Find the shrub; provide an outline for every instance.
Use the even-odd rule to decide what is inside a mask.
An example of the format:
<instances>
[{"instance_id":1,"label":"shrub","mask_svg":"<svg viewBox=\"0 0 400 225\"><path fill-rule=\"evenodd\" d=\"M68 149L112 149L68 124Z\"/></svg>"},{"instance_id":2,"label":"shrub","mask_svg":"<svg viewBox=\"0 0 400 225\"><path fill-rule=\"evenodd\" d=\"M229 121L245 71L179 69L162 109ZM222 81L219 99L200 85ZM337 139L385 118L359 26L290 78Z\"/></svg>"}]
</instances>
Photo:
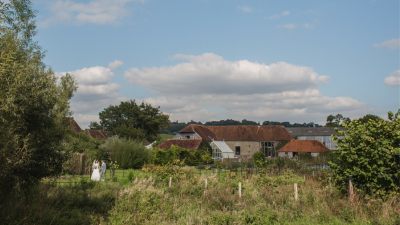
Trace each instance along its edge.
<instances>
[{"instance_id":1,"label":"shrub","mask_svg":"<svg viewBox=\"0 0 400 225\"><path fill-rule=\"evenodd\" d=\"M148 162L150 158L150 154L149 150L145 148L143 144L135 141L119 138L110 138L100 147L109 152L112 160L118 162L119 166L124 169L133 168L135 169L142 168L144 164Z\"/></svg>"},{"instance_id":2,"label":"shrub","mask_svg":"<svg viewBox=\"0 0 400 225\"><path fill-rule=\"evenodd\" d=\"M400 187L399 181L400 173L400 116L398 112L395 117L389 113L389 120L372 120L364 121L354 120L344 125L344 130L339 131L336 139L338 147L334 154L334 158L330 163L334 178L338 186L342 191L346 190L348 180L352 179L354 186L367 195L374 195L384 197L392 193L400 193Z\"/></svg>"},{"instance_id":3,"label":"shrub","mask_svg":"<svg viewBox=\"0 0 400 225\"><path fill-rule=\"evenodd\" d=\"M265 157L263 153L259 151L257 152L253 155L253 160L255 165L260 168L265 166L266 164Z\"/></svg>"},{"instance_id":4,"label":"shrub","mask_svg":"<svg viewBox=\"0 0 400 225\"><path fill-rule=\"evenodd\" d=\"M182 148L178 146L173 146L170 148L165 150L163 149L152 149L152 163L159 165L163 165L170 164L177 160L181 161L185 165L191 166L195 166L205 164L209 164L213 162L210 153L206 150L201 149L197 150L188 149Z\"/></svg>"}]
</instances>

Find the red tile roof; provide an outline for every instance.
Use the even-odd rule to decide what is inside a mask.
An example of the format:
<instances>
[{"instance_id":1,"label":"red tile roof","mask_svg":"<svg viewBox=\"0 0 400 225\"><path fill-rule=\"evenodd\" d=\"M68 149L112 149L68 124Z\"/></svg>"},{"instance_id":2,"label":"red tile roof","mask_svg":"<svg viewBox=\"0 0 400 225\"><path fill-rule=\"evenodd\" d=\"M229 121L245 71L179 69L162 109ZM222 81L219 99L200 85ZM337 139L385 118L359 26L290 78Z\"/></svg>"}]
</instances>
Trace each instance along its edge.
<instances>
[{"instance_id":1,"label":"red tile roof","mask_svg":"<svg viewBox=\"0 0 400 225\"><path fill-rule=\"evenodd\" d=\"M68 117L67 120L68 125L71 130L76 133L78 133L82 132L82 130L78 124L74 119L73 117Z\"/></svg>"},{"instance_id":2,"label":"red tile roof","mask_svg":"<svg viewBox=\"0 0 400 225\"><path fill-rule=\"evenodd\" d=\"M202 125L194 124L190 124L181 130L179 133L196 133L205 141L210 141L217 138L213 132L209 129L208 129L209 127Z\"/></svg>"},{"instance_id":3,"label":"red tile roof","mask_svg":"<svg viewBox=\"0 0 400 225\"><path fill-rule=\"evenodd\" d=\"M211 139L217 140L232 141L287 141L293 139L289 133L283 126L269 125L258 126L256 125L246 125L212 126L208 126L193 124L186 127L179 132L182 133L193 133L195 132L201 136L203 140L208 141Z\"/></svg>"},{"instance_id":4,"label":"red tile roof","mask_svg":"<svg viewBox=\"0 0 400 225\"><path fill-rule=\"evenodd\" d=\"M84 131L86 132L85 133L94 138L99 140L103 140L107 138L107 137L106 133L102 130L88 129Z\"/></svg>"},{"instance_id":5,"label":"red tile roof","mask_svg":"<svg viewBox=\"0 0 400 225\"><path fill-rule=\"evenodd\" d=\"M191 140L179 139L170 139L172 140L168 140L160 144L159 147L163 149L167 149L169 148L173 145L188 149L198 149L202 141L203 140L189 139Z\"/></svg>"},{"instance_id":6,"label":"red tile roof","mask_svg":"<svg viewBox=\"0 0 400 225\"><path fill-rule=\"evenodd\" d=\"M314 140L291 140L291 141L281 148L278 152L291 152L310 153L320 153L328 151L328 150L325 146L325 145L318 141Z\"/></svg>"}]
</instances>

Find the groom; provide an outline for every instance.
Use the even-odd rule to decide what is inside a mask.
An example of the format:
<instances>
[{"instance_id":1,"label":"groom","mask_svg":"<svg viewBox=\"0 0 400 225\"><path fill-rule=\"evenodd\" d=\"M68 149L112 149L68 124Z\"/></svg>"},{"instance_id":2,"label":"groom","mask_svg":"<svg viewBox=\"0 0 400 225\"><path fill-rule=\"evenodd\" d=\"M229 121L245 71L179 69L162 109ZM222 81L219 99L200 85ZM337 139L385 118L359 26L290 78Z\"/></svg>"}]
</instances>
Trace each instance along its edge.
<instances>
[{"instance_id":1,"label":"groom","mask_svg":"<svg viewBox=\"0 0 400 225\"><path fill-rule=\"evenodd\" d=\"M105 179L106 165L105 161L103 160L102 159L101 170L101 178L104 182Z\"/></svg>"}]
</instances>

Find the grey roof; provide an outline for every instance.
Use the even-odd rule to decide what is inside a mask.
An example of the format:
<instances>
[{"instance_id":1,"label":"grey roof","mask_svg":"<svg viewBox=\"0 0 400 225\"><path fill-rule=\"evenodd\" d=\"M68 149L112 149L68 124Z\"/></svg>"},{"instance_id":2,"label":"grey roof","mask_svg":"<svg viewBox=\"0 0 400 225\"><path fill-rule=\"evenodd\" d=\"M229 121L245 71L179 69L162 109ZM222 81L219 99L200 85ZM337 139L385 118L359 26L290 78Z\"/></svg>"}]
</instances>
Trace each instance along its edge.
<instances>
[{"instance_id":1,"label":"grey roof","mask_svg":"<svg viewBox=\"0 0 400 225\"><path fill-rule=\"evenodd\" d=\"M292 136L292 137L305 136L330 136L336 133L335 128L331 127L289 127L291 128L286 128Z\"/></svg>"}]
</instances>

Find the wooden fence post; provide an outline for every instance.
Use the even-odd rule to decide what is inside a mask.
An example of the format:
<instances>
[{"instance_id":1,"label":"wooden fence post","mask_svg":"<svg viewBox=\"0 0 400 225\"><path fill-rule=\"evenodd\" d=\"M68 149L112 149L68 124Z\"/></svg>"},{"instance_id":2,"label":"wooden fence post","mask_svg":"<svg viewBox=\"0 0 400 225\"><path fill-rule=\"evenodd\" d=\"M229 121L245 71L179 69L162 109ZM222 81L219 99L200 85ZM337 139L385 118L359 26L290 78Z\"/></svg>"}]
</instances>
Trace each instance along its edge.
<instances>
[{"instance_id":1,"label":"wooden fence post","mask_svg":"<svg viewBox=\"0 0 400 225\"><path fill-rule=\"evenodd\" d=\"M239 182L238 187L239 198L243 197L242 196L242 189L241 182Z\"/></svg>"},{"instance_id":2,"label":"wooden fence post","mask_svg":"<svg viewBox=\"0 0 400 225\"><path fill-rule=\"evenodd\" d=\"M298 199L298 187L297 183L294 183L294 196L296 202Z\"/></svg>"},{"instance_id":3,"label":"wooden fence post","mask_svg":"<svg viewBox=\"0 0 400 225\"><path fill-rule=\"evenodd\" d=\"M205 178L205 189L207 189L208 183L207 178Z\"/></svg>"},{"instance_id":4,"label":"wooden fence post","mask_svg":"<svg viewBox=\"0 0 400 225\"><path fill-rule=\"evenodd\" d=\"M172 186L172 177L169 177L169 188L173 187Z\"/></svg>"},{"instance_id":5,"label":"wooden fence post","mask_svg":"<svg viewBox=\"0 0 400 225\"><path fill-rule=\"evenodd\" d=\"M354 198L354 192L353 185L351 179L349 180L348 189L348 193L349 201L352 202L353 202Z\"/></svg>"}]
</instances>

